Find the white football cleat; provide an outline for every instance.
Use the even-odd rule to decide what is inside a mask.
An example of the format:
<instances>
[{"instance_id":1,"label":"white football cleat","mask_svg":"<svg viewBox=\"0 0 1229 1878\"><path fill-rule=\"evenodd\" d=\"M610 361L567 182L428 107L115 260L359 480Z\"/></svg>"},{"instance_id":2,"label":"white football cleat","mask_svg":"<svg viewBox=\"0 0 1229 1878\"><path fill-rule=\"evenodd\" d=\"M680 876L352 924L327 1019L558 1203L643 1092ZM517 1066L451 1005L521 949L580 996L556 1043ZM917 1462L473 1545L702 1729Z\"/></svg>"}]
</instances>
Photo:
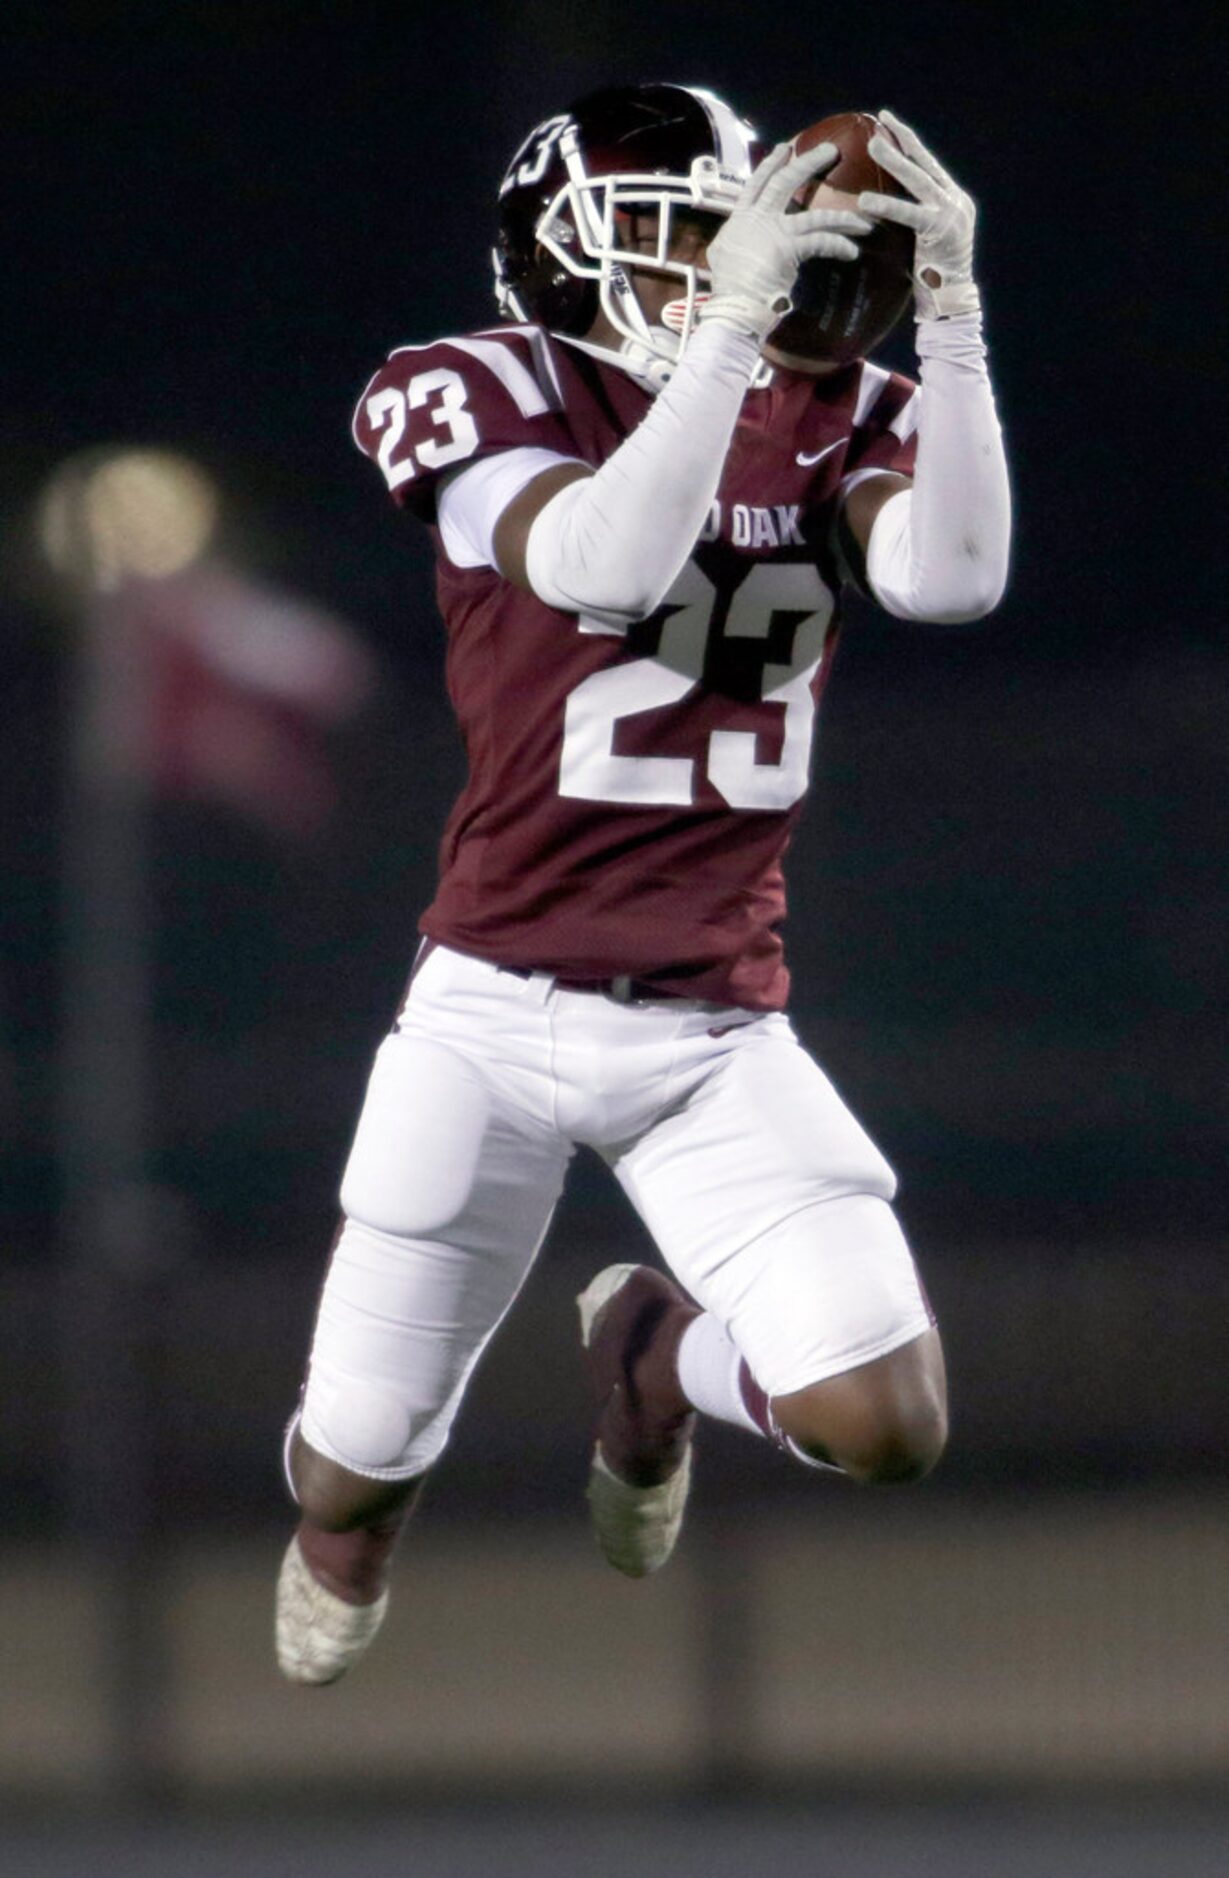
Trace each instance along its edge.
<instances>
[{"instance_id":1,"label":"white football cleat","mask_svg":"<svg viewBox=\"0 0 1229 1878\"><path fill-rule=\"evenodd\" d=\"M599 1446L595 1445L586 1492L594 1534L605 1560L625 1575L639 1578L653 1573L669 1560L680 1534L691 1481L691 1449L687 1450L681 1465L666 1482L651 1488L636 1488L622 1481L609 1469Z\"/></svg>"},{"instance_id":2,"label":"white football cleat","mask_svg":"<svg viewBox=\"0 0 1229 1878\"><path fill-rule=\"evenodd\" d=\"M366 1651L383 1623L389 1603L388 1590L370 1604L353 1604L333 1594L314 1577L304 1559L296 1535L285 1554L277 1583L275 1632L277 1661L282 1674L293 1682L321 1686L338 1680Z\"/></svg>"},{"instance_id":3,"label":"white football cleat","mask_svg":"<svg viewBox=\"0 0 1229 1878\"><path fill-rule=\"evenodd\" d=\"M679 1537L691 1480L691 1443L696 1417L681 1395L672 1365L678 1339L699 1310L671 1280L648 1267L627 1264L610 1266L598 1274L578 1299L582 1337L600 1409L587 1492L593 1529L601 1552L612 1566L631 1577L646 1576L666 1563ZM643 1386L647 1354L657 1345L661 1360L648 1393Z\"/></svg>"}]
</instances>

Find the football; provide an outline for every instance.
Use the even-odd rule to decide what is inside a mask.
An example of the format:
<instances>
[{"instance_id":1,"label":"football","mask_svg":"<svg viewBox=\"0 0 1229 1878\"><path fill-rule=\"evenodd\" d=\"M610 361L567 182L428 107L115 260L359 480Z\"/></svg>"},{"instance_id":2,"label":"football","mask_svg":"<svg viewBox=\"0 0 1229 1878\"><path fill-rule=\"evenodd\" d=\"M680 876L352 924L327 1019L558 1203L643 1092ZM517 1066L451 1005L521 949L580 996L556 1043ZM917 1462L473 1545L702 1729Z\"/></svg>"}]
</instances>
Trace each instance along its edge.
<instances>
[{"instance_id":1,"label":"football","mask_svg":"<svg viewBox=\"0 0 1229 1878\"><path fill-rule=\"evenodd\" d=\"M910 302L913 255L913 232L884 220L867 236L858 238L859 260L837 261L816 257L800 267L793 294L793 308L769 334L770 353L785 363L813 368L816 363L844 364L869 352L889 334ZM794 138L799 153L827 140L840 152L836 165L824 176L797 193L796 206L856 208L858 193L864 190L907 198L908 192L867 153L868 142L877 131L890 134L869 112L844 112L819 121Z\"/></svg>"}]
</instances>

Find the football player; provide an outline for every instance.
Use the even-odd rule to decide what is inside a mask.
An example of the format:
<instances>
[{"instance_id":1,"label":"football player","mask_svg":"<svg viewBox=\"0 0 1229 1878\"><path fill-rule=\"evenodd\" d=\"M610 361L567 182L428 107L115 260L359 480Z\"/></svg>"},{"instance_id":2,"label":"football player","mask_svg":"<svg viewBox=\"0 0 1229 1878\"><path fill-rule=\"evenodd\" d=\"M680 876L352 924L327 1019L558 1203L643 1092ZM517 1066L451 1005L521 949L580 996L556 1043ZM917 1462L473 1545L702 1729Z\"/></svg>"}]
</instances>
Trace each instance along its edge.
<instances>
[{"instance_id":1,"label":"football player","mask_svg":"<svg viewBox=\"0 0 1229 1878\"><path fill-rule=\"evenodd\" d=\"M594 1276L578 1303L598 1407L588 1495L598 1543L613 1566L636 1577L664 1564L681 1529L697 1410L747 1428L810 1464L869 1482L912 1481L934 1466L946 1437L940 1336L895 1212L893 1170L790 1029L781 864L807 788L817 703L834 655L842 585L853 581L899 618L968 622L994 607L1006 583L1010 500L972 270L974 206L910 130L885 112L870 152L908 194L798 209L798 192L838 160L833 146L760 152L749 127L707 90L664 84L602 90L535 128L505 173L495 267L501 326L392 353L359 399L354 435L398 503L433 531L449 687L468 757L468 779L443 835L439 883L401 1008L376 1057L341 1188L342 1211L286 1462L301 1518L278 1579L277 1651L288 1678L332 1682L360 1656L384 1618L392 1548L425 1474L442 1453L470 1374L535 1259L577 1144L601 1154L652 1234L667 1270L618 1264ZM913 230L920 386L865 361L800 373L772 350L800 265L815 257L852 264L879 217Z\"/></svg>"}]
</instances>

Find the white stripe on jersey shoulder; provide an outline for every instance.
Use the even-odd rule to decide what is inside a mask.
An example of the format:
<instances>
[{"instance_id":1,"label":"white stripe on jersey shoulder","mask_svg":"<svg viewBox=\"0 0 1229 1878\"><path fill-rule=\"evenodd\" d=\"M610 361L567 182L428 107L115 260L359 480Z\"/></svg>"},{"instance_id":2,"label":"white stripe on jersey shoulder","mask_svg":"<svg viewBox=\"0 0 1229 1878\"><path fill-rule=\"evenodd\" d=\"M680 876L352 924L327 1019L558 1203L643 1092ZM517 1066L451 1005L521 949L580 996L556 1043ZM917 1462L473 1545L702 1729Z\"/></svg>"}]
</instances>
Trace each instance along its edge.
<instances>
[{"instance_id":1,"label":"white stripe on jersey shoulder","mask_svg":"<svg viewBox=\"0 0 1229 1878\"><path fill-rule=\"evenodd\" d=\"M852 420L854 428L861 426L874 408L890 378L889 371L868 361L863 361L856 404Z\"/></svg>"},{"instance_id":2,"label":"white stripe on jersey shoulder","mask_svg":"<svg viewBox=\"0 0 1229 1878\"><path fill-rule=\"evenodd\" d=\"M921 397L921 386L913 391L905 404L888 426L889 430L904 442L916 431Z\"/></svg>"},{"instance_id":3,"label":"white stripe on jersey shoulder","mask_svg":"<svg viewBox=\"0 0 1229 1878\"><path fill-rule=\"evenodd\" d=\"M452 346L485 364L499 377L515 401L522 416L527 418L537 416L558 408L558 402L547 393L538 379L506 344L496 339L469 338L450 340Z\"/></svg>"},{"instance_id":4,"label":"white stripe on jersey shoulder","mask_svg":"<svg viewBox=\"0 0 1229 1878\"><path fill-rule=\"evenodd\" d=\"M562 401L553 371L537 375L531 372L513 347L506 343L507 338L525 338L534 330L526 327L510 327L495 334L458 337L451 336L422 345L397 347L389 356L390 361L405 353L426 351L437 345L444 345L473 357L488 368L503 384L523 417L530 418L561 408ZM531 348L531 357L535 365L539 364L536 348Z\"/></svg>"},{"instance_id":5,"label":"white stripe on jersey shoulder","mask_svg":"<svg viewBox=\"0 0 1229 1878\"><path fill-rule=\"evenodd\" d=\"M869 361L863 361L857 399L852 421L855 429L865 423L892 377L889 371ZM906 402L886 428L901 441L906 441L916 428L919 391L916 387Z\"/></svg>"},{"instance_id":6,"label":"white stripe on jersey shoulder","mask_svg":"<svg viewBox=\"0 0 1229 1878\"><path fill-rule=\"evenodd\" d=\"M482 330L474 336L479 339L493 338L498 339L514 334L528 342L535 372L542 391L551 401L550 408L562 410L564 399L551 349L551 336L539 325L527 323L505 323L495 328Z\"/></svg>"}]
</instances>

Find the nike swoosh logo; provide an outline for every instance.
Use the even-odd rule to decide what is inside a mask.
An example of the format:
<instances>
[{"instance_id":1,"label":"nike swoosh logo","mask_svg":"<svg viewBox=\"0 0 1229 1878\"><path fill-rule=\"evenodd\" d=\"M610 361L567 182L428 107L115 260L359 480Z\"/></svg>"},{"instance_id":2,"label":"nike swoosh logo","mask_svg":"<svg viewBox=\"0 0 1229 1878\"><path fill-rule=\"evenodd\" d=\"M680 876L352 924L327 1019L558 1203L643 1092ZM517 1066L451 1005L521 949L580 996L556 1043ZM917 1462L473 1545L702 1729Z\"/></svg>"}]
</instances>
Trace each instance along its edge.
<instances>
[{"instance_id":1,"label":"nike swoosh logo","mask_svg":"<svg viewBox=\"0 0 1229 1878\"><path fill-rule=\"evenodd\" d=\"M746 1027L756 1020L750 1019L742 1022L714 1028L709 1028L708 1033L711 1038L719 1039L738 1029Z\"/></svg>"},{"instance_id":2,"label":"nike swoosh logo","mask_svg":"<svg viewBox=\"0 0 1229 1878\"><path fill-rule=\"evenodd\" d=\"M813 455L800 451L796 455L796 463L802 467L811 467L818 463L824 458L847 443L848 439L841 438Z\"/></svg>"}]
</instances>

